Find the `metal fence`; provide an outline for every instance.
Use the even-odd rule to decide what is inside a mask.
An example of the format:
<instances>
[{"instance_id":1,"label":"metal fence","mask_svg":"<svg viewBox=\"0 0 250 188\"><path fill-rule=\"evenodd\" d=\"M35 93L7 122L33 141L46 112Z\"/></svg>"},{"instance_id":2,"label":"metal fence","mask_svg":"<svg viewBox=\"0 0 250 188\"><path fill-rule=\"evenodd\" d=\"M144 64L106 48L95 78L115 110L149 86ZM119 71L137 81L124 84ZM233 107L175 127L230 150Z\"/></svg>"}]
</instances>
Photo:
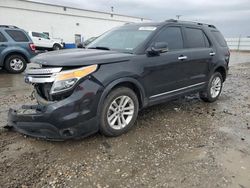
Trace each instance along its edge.
<instances>
[{"instance_id":1,"label":"metal fence","mask_svg":"<svg viewBox=\"0 0 250 188\"><path fill-rule=\"evenodd\" d=\"M238 38L226 38L227 43L230 49L231 50L246 51L250 51L250 38L246 38L240 37Z\"/></svg>"}]
</instances>

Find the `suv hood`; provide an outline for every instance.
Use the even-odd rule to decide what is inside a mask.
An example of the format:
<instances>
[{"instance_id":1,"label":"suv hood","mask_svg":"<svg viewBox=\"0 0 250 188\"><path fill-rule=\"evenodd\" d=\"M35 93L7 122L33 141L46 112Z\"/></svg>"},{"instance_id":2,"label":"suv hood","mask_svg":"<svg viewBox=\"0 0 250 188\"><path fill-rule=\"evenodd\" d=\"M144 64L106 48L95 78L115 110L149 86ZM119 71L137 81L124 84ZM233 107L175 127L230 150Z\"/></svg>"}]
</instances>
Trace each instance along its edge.
<instances>
[{"instance_id":1,"label":"suv hood","mask_svg":"<svg viewBox=\"0 0 250 188\"><path fill-rule=\"evenodd\" d=\"M122 53L115 51L98 50L94 49L68 49L66 50L62 50L44 53L38 55L30 61L41 65L50 66L83 66L95 64L99 64L114 63L118 62L129 61L131 57L135 56L132 54Z\"/></svg>"}]
</instances>

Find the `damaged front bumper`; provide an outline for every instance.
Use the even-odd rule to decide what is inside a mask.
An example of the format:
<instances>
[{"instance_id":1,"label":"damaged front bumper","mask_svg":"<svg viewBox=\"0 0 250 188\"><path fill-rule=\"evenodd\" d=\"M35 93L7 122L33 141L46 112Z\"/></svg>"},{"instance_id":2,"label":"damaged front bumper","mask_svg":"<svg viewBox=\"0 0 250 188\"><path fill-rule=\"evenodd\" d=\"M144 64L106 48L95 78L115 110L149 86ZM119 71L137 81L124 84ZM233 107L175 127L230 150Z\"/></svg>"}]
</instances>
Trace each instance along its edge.
<instances>
[{"instance_id":1,"label":"damaged front bumper","mask_svg":"<svg viewBox=\"0 0 250 188\"><path fill-rule=\"evenodd\" d=\"M22 108L17 110L11 109L9 110L8 119L8 123L7 127L12 128L17 131L24 134L31 136L48 139L55 140L64 140L72 138L84 137L97 132L99 128L98 123L98 119L96 113L98 104L102 89L102 86L90 80L86 80L78 85L70 96L60 101L45 104L38 101L39 105L25 105L21 107Z\"/></svg>"}]
</instances>

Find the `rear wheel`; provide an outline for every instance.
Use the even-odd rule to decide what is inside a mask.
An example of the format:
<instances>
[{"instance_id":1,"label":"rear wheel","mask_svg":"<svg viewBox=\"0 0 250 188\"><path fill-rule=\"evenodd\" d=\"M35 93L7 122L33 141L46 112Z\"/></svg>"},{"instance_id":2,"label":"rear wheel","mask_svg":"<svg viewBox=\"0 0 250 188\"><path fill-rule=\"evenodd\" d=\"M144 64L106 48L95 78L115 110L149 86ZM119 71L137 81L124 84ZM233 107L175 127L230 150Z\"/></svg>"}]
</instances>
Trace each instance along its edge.
<instances>
[{"instance_id":1,"label":"rear wheel","mask_svg":"<svg viewBox=\"0 0 250 188\"><path fill-rule=\"evenodd\" d=\"M100 132L103 134L107 136L118 136L128 131L134 124L137 118L139 106L138 100L136 94L130 89L125 87L121 87L111 91L111 92L107 97L104 102L103 106L101 110L100 121Z\"/></svg>"},{"instance_id":2,"label":"rear wheel","mask_svg":"<svg viewBox=\"0 0 250 188\"><path fill-rule=\"evenodd\" d=\"M26 68L27 64L27 61L20 55L12 55L8 57L5 61L5 69L10 73L19 73L23 72Z\"/></svg>"},{"instance_id":3,"label":"rear wheel","mask_svg":"<svg viewBox=\"0 0 250 188\"><path fill-rule=\"evenodd\" d=\"M55 44L54 43L53 48L54 51L62 49L60 48L62 47L58 44Z\"/></svg>"},{"instance_id":4,"label":"rear wheel","mask_svg":"<svg viewBox=\"0 0 250 188\"><path fill-rule=\"evenodd\" d=\"M200 93L200 97L203 101L208 102L212 102L216 101L219 97L221 93L223 85L223 80L222 76L219 72L215 72L211 77L209 81L208 85L205 91L201 92Z\"/></svg>"}]
</instances>

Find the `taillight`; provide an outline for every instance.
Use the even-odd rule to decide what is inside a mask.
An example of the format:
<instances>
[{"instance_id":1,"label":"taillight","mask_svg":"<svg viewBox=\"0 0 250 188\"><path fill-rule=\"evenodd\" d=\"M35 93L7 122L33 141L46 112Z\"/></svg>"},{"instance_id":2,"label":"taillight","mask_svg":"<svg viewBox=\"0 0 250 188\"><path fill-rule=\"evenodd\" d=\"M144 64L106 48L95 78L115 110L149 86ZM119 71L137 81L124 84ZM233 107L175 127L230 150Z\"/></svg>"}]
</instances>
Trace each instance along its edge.
<instances>
[{"instance_id":1,"label":"taillight","mask_svg":"<svg viewBox=\"0 0 250 188\"><path fill-rule=\"evenodd\" d=\"M31 50L34 51L36 50L35 45L32 43L29 44Z\"/></svg>"}]
</instances>

